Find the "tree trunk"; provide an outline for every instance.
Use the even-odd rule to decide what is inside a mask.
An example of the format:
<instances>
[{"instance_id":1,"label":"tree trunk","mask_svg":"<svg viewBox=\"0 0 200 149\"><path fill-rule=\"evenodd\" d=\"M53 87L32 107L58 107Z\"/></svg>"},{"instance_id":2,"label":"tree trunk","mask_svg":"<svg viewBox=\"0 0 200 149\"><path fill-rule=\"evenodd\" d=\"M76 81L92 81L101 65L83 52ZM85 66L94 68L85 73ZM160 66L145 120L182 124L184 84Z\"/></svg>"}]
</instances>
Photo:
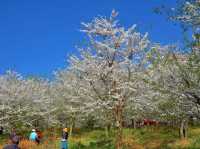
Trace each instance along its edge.
<instances>
[{"instance_id":1,"label":"tree trunk","mask_svg":"<svg viewBox=\"0 0 200 149\"><path fill-rule=\"evenodd\" d=\"M71 123L70 128L69 136L71 137L73 130L73 123Z\"/></svg>"},{"instance_id":2,"label":"tree trunk","mask_svg":"<svg viewBox=\"0 0 200 149\"><path fill-rule=\"evenodd\" d=\"M74 115L71 116L70 129L69 136L71 137L72 136L73 128L75 125L75 119Z\"/></svg>"},{"instance_id":3,"label":"tree trunk","mask_svg":"<svg viewBox=\"0 0 200 149\"><path fill-rule=\"evenodd\" d=\"M184 138L187 138L188 136L188 120L185 121L184 134Z\"/></svg>"},{"instance_id":4,"label":"tree trunk","mask_svg":"<svg viewBox=\"0 0 200 149\"><path fill-rule=\"evenodd\" d=\"M181 120L180 131L180 138L183 139L187 139L188 133L188 120L184 119Z\"/></svg>"},{"instance_id":5,"label":"tree trunk","mask_svg":"<svg viewBox=\"0 0 200 149\"><path fill-rule=\"evenodd\" d=\"M137 127L136 121L137 120L133 119L133 128L136 129Z\"/></svg>"},{"instance_id":6,"label":"tree trunk","mask_svg":"<svg viewBox=\"0 0 200 149\"><path fill-rule=\"evenodd\" d=\"M117 134L116 145L116 149L121 149L122 147L122 125L118 127Z\"/></svg>"},{"instance_id":7,"label":"tree trunk","mask_svg":"<svg viewBox=\"0 0 200 149\"><path fill-rule=\"evenodd\" d=\"M105 134L108 139L109 136L110 128L110 124L106 124L105 129Z\"/></svg>"},{"instance_id":8,"label":"tree trunk","mask_svg":"<svg viewBox=\"0 0 200 149\"><path fill-rule=\"evenodd\" d=\"M108 128L109 127L105 126L105 134L107 139L109 135L108 134Z\"/></svg>"},{"instance_id":9,"label":"tree trunk","mask_svg":"<svg viewBox=\"0 0 200 149\"><path fill-rule=\"evenodd\" d=\"M117 132L116 145L116 149L121 149L122 147L122 138L123 124L122 126L123 118L123 114L122 116L123 112L123 105L121 100L120 99L117 105L116 104L115 113L116 111L115 115L116 114Z\"/></svg>"},{"instance_id":10,"label":"tree trunk","mask_svg":"<svg viewBox=\"0 0 200 149\"><path fill-rule=\"evenodd\" d=\"M137 124L135 119L133 117L131 120L131 127L135 129L137 128Z\"/></svg>"}]
</instances>

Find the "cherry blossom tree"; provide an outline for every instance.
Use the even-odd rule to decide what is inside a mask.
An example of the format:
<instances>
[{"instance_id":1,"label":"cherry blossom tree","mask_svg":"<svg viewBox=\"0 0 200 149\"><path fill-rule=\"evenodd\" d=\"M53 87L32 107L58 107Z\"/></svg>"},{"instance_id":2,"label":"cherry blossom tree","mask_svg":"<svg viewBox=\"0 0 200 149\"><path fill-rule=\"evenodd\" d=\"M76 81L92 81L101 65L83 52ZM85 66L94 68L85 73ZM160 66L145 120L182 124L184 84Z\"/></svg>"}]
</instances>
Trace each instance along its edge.
<instances>
[{"instance_id":1,"label":"cherry blossom tree","mask_svg":"<svg viewBox=\"0 0 200 149\"><path fill-rule=\"evenodd\" d=\"M110 18L102 17L101 16L93 19L90 23L82 23L84 29L80 30L88 35L89 45L88 47L80 48L80 56L71 56L70 61L70 65L67 71L73 72L77 79L79 93L77 95L82 101L86 97L88 106L94 108L101 109L104 116L107 117L112 117L115 121L115 126L118 128L116 148L121 148L122 134L122 125L124 116L124 111L127 104L135 100L138 95L139 96L142 91L140 76L145 69L147 64L145 60L146 56L146 52L151 48L150 42L147 37L147 34L143 35L138 32L136 32L135 25L125 31L125 28L120 26L115 18L118 14L117 12L113 11ZM144 98L137 98L139 100L144 100ZM136 103L145 103L145 101L141 102Z\"/></svg>"},{"instance_id":2,"label":"cherry blossom tree","mask_svg":"<svg viewBox=\"0 0 200 149\"><path fill-rule=\"evenodd\" d=\"M31 78L29 79L25 79L19 74L15 72L9 71L5 74L0 76L0 94L1 124L6 127L8 128L15 127L21 128L21 129L29 127L38 127L40 121L41 125L50 123L50 122L54 120L51 118L51 112L54 110L52 106L50 107L51 98L49 96L49 82L44 80Z\"/></svg>"}]
</instances>

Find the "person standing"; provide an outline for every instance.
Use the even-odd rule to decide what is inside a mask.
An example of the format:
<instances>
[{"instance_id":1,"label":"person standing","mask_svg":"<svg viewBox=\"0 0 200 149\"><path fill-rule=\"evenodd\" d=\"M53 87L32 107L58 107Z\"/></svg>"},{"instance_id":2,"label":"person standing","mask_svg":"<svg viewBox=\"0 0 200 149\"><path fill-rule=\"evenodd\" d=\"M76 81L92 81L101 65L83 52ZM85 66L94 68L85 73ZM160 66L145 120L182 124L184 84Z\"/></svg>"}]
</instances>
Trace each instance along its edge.
<instances>
[{"instance_id":1,"label":"person standing","mask_svg":"<svg viewBox=\"0 0 200 149\"><path fill-rule=\"evenodd\" d=\"M19 137L18 136L14 136L13 138L12 136L11 143L11 144L4 146L3 149L21 149L18 147L19 141Z\"/></svg>"},{"instance_id":2,"label":"person standing","mask_svg":"<svg viewBox=\"0 0 200 149\"><path fill-rule=\"evenodd\" d=\"M32 129L32 131L29 137L29 140L36 142L38 138L38 136L35 129Z\"/></svg>"},{"instance_id":3,"label":"person standing","mask_svg":"<svg viewBox=\"0 0 200 149\"><path fill-rule=\"evenodd\" d=\"M42 137L42 132L40 130L36 129L37 139L36 137L36 141L39 145L40 144Z\"/></svg>"},{"instance_id":4,"label":"person standing","mask_svg":"<svg viewBox=\"0 0 200 149\"><path fill-rule=\"evenodd\" d=\"M64 128L62 132L61 145L61 149L68 149L68 129L66 128Z\"/></svg>"}]
</instances>

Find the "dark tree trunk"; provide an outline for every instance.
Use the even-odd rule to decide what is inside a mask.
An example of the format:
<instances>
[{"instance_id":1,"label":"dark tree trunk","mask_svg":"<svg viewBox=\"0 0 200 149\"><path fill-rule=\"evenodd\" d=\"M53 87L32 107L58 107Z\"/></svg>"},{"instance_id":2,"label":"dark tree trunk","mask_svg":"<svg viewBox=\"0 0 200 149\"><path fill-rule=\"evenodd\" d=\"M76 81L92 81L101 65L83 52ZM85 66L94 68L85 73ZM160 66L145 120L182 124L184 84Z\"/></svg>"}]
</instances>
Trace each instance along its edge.
<instances>
[{"instance_id":1,"label":"dark tree trunk","mask_svg":"<svg viewBox=\"0 0 200 149\"><path fill-rule=\"evenodd\" d=\"M131 124L134 129L136 129L137 125L136 120L135 119L131 119L132 124Z\"/></svg>"},{"instance_id":2,"label":"dark tree trunk","mask_svg":"<svg viewBox=\"0 0 200 149\"><path fill-rule=\"evenodd\" d=\"M180 127L180 131L179 129L180 133L180 138L183 139L187 139L188 133L188 120L184 119L182 119L181 122Z\"/></svg>"}]
</instances>

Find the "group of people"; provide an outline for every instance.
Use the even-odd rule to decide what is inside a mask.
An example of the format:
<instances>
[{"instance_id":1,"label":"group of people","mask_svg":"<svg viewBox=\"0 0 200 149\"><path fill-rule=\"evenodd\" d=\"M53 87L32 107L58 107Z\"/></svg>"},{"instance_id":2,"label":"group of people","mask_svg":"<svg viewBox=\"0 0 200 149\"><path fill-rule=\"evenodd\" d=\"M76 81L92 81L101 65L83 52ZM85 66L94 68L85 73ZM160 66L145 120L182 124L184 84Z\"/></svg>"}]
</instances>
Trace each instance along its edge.
<instances>
[{"instance_id":1,"label":"group of people","mask_svg":"<svg viewBox=\"0 0 200 149\"><path fill-rule=\"evenodd\" d=\"M16 133L15 129L13 129L10 135L9 140L10 138L10 144L8 145L6 145L2 148L5 149L20 149L18 145L19 145L20 139L20 138ZM29 140L34 142L38 144L39 144L42 137L42 136L41 132L34 129L33 128L30 134L29 139ZM61 149L68 149L68 130L69 129L65 128L62 130L61 141Z\"/></svg>"}]
</instances>

